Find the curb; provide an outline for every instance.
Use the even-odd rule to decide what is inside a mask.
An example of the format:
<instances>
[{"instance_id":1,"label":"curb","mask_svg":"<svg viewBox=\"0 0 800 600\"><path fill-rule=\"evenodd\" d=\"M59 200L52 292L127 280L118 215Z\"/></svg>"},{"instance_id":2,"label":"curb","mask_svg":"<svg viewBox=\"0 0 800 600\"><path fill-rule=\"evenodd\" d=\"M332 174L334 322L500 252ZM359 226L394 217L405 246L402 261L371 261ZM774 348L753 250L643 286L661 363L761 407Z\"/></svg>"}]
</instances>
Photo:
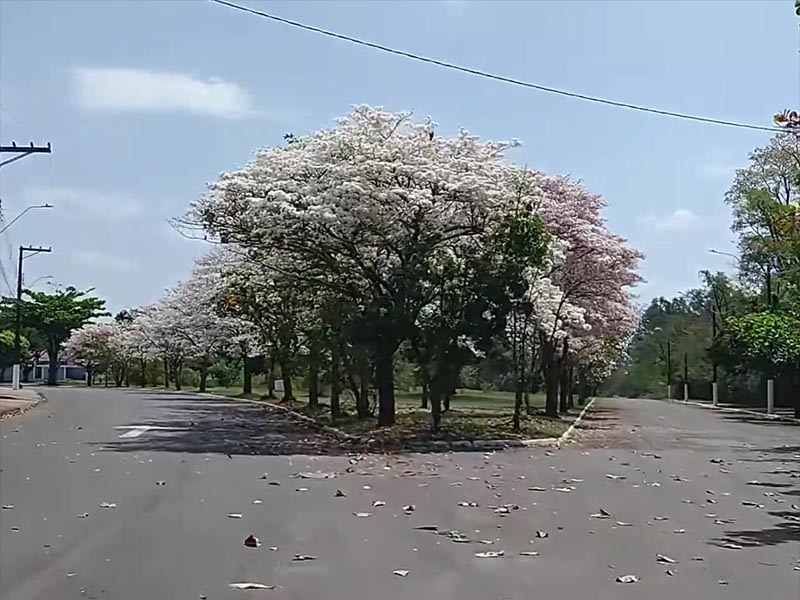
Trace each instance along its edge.
<instances>
[{"instance_id":1,"label":"curb","mask_svg":"<svg viewBox=\"0 0 800 600\"><path fill-rule=\"evenodd\" d=\"M22 414L47 401L46 397L39 393L40 392L33 391L37 399L29 401L29 404L8 410L9 411L0 412L0 420L9 419Z\"/></svg>"},{"instance_id":2,"label":"curb","mask_svg":"<svg viewBox=\"0 0 800 600\"><path fill-rule=\"evenodd\" d=\"M508 439L460 440L435 440L427 442L410 442L403 450L410 452L444 452L448 451L461 452L501 451L505 449L544 446L552 446L559 447L571 437L576 427L596 401L592 398L565 432L557 438ZM343 442L357 446L366 446L371 449L386 449L373 439L352 435L337 428L319 423L313 418L298 412L286 406L263 400L254 400L243 398L238 398L205 392L195 392L167 390L159 390L174 394L197 395L260 406L265 409L281 411L296 420Z\"/></svg>"},{"instance_id":3,"label":"curb","mask_svg":"<svg viewBox=\"0 0 800 600\"><path fill-rule=\"evenodd\" d=\"M782 421L791 423L800 424L800 419L779 415L772 415L750 410L731 407L722 407L689 400L689 401L674 399L660 399L663 401L702 408L709 410L716 410L724 412L737 413L742 413L754 416L769 421Z\"/></svg>"}]
</instances>

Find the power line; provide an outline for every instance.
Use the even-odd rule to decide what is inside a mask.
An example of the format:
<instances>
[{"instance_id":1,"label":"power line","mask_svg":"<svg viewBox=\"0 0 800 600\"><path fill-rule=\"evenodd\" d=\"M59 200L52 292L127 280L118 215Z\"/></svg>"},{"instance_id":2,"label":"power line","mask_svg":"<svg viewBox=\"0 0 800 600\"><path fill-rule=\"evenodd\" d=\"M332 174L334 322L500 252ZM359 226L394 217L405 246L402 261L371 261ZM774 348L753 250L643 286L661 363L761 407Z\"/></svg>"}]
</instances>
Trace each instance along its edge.
<instances>
[{"instance_id":1,"label":"power line","mask_svg":"<svg viewBox=\"0 0 800 600\"><path fill-rule=\"evenodd\" d=\"M224 0L210 0L208 1L240 11L305 30L410 59L477 76L549 93L616 107L688 120L758 131L779 132L784 130L775 128L694 115L659 109L572 92L528 82L446 62L385 46L309 25L253 9Z\"/></svg>"}]
</instances>

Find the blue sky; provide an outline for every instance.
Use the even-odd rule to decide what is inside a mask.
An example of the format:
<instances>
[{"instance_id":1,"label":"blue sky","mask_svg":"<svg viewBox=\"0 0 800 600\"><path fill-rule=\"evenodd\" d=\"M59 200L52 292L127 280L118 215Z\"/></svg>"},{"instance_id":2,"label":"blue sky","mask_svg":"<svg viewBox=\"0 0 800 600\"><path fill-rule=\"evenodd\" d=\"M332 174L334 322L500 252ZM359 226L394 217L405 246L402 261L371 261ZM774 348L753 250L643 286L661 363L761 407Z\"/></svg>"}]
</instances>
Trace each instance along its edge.
<instances>
[{"instance_id":1,"label":"blue sky","mask_svg":"<svg viewBox=\"0 0 800 600\"><path fill-rule=\"evenodd\" d=\"M672 294L696 283L699 269L730 267L730 260L708 254L709 247L733 251L729 212L722 199L735 171L753 147L765 144L770 134L688 122L591 104L459 74L300 31L203 1L99 2L1 0L0 13L0 141L53 142L53 155L29 157L1 170L0 191L7 220L28 205L48 201L57 208L30 212L0 238L0 255L12 287L17 244L53 245L54 253L26 260L26 283L50 274L56 283L96 288L114 310L156 300L164 289L186 276L205 244L186 240L167 226L221 172L245 164L256 148L280 143L284 132L305 133L327 126L356 104L366 103L433 117L444 135L462 126L485 139L521 139L513 159L546 172L571 174L607 198L609 225L648 255L641 272L648 282L637 291L644 302L654 295ZM564 89L668 109L766 125L776 111L798 107L798 27L791 0L747 2L366 2L264 2L241 0L243 4L339 32L476 68Z\"/></svg>"}]
</instances>

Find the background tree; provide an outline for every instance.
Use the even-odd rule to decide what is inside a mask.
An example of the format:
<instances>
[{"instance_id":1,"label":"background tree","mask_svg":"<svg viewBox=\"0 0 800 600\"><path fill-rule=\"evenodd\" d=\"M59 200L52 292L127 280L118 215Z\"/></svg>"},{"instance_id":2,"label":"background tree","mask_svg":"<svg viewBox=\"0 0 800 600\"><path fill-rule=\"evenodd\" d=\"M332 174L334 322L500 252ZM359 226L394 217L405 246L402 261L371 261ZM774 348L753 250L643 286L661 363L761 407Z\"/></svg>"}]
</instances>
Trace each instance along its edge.
<instances>
[{"instance_id":1,"label":"background tree","mask_svg":"<svg viewBox=\"0 0 800 600\"><path fill-rule=\"evenodd\" d=\"M104 310L105 301L89 295L92 290L81 291L71 287L51 293L24 290L21 308L23 324L39 331L45 339L49 363L47 385L55 385L56 381L60 347L73 331L94 318L108 315ZM4 298L0 304L0 311L6 314L6 318L16 310L16 299Z\"/></svg>"}]
</instances>

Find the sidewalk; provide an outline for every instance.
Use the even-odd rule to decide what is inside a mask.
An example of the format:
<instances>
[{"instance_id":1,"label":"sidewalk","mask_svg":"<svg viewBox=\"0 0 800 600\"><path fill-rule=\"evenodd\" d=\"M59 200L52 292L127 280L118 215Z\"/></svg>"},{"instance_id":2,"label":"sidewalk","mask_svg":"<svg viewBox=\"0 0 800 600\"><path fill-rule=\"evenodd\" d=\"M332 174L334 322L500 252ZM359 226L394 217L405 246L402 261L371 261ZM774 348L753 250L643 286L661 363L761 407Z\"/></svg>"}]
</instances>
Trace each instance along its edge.
<instances>
[{"instance_id":1,"label":"sidewalk","mask_svg":"<svg viewBox=\"0 0 800 600\"><path fill-rule=\"evenodd\" d=\"M20 390L13 390L9 387L0 387L0 418L7 418L26 411L42 402L44 399L39 393L30 388L24 388Z\"/></svg>"},{"instance_id":2,"label":"sidewalk","mask_svg":"<svg viewBox=\"0 0 800 600\"><path fill-rule=\"evenodd\" d=\"M741 413L768 420L776 420L800 424L800 419L794 418L794 413L793 409L780 407L775 409L775 413L771 414L767 414L766 407L762 408L754 407L743 407L736 405L725 403L719 403L716 407L710 401L689 399L688 402L680 399L666 399L666 401L695 406L707 409L716 410L733 413Z\"/></svg>"}]
</instances>

